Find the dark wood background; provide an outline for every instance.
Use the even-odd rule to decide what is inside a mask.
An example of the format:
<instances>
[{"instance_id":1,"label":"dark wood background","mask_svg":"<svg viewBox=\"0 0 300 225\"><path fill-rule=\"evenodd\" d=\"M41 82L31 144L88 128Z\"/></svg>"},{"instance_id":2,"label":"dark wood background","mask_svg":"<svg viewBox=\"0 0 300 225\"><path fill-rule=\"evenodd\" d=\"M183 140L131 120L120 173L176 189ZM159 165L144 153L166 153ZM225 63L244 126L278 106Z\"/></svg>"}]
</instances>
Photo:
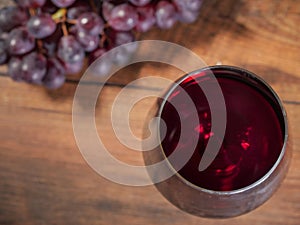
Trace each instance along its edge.
<instances>
[{"instance_id":1,"label":"dark wood background","mask_svg":"<svg viewBox=\"0 0 300 225\"><path fill-rule=\"evenodd\" d=\"M6 68L1 66L0 87L0 224L18 224L22 225L33 224L144 224L237 224L242 225L251 224L299 224L300 214L300 98L300 0L206 0L196 23L191 25L177 24L172 29L164 31L156 29L140 36L139 40L155 39L173 42L189 48L203 58L208 65L220 63L239 66L250 70L262 76L276 91L283 101L288 113L294 149L292 162L286 178L280 188L269 201L257 209L245 215L231 219L217 220L199 218L182 212L166 201L154 187L128 187L112 183L98 175L86 164L76 145L72 127L72 102L79 76L69 76L65 85L57 91L48 91L41 87L12 82L6 74ZM112 154L125 162L139 165L143 163L141 154L129 152L115 140L110 124L105 119L109 112L113 100L120 90L122 85L139 77L150 75L165 76L172 74L178 76L180 72L172 67L154 63L145 63L130 66L117 73L111 84L106 86L96 108L96 119L100 135L113 147ZM138 104L131 114L131 124L137 135L141 134L141 127L147 113L146 109L154 100L148 99ZM1 1L0 5L8 5L9 0Z\"/></svg>"}]
</instances>

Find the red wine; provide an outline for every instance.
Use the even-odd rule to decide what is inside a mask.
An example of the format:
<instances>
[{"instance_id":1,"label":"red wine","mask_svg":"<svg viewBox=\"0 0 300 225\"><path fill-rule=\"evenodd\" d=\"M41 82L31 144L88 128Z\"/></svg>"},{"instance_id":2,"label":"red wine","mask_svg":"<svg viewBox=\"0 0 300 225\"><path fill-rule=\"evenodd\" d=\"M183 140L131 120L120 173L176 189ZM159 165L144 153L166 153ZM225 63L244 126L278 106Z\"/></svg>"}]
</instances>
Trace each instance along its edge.
<instances>
[{"instance_id":1,"label":"red wine","mask_svg":"<svg viewBox=\"0 0 300 225\"><path fill-rule=\"evenodd\" d=\"M165 154L169 156L176 148L181 151L186 151L191 148L189 139L198 138L197 145L192 156L189 160L178 172L182 177L191 183L199 187L211 190L220 191L227 191L236 190L247 186L257 181L265 175L270 170L277 160L282 150L284 137L284 126L280 106L277 100L265 84L251 76L231 71L216 68L212 70L217 80L211 79L206 73L210 70L205 70L200 73L191 75L180 81L178 86L169 93L166 101L162 106L161 117L165 122L167 126L167 130L166 135L162 142L162 147ZM223 93L227 112L227 122L226 126L225 137L219 139L222 143L217 156L209 166L205 171L199 171L198 168L208 141L214 134L211 129L211 112L206 96L198 84L203 83L212 84L218 82ZM185 105L181 92L182 88L187 92L193 101L197 109L199 120L199 124L190 124L195 128L190 134L181 134L180 118L185 123L191 123L193 116ZM180 135L184 135L184 143L179 143ZM176 110L170 102L177 103L174 105L180 106ZM170 161L171 165L175 163L175 161ZM216 98L215 101L221 101Z\"/></svg>"}]
</instances>

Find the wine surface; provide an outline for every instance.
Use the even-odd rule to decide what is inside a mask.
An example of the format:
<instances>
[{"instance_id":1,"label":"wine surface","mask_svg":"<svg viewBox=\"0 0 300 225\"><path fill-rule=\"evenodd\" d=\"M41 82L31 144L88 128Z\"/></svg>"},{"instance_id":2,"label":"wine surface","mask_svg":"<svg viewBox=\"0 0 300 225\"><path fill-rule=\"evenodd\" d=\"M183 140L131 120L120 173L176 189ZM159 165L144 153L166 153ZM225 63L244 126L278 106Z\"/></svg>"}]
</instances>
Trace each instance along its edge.
<instances>
[{"instance_id":1,"label":"wine surface","mask_svg":"<svg viewBox=\"0 0 300 225\"><path fill-rule=\"evenodd\" d=\"M223 71L215 74L224 96L227 114L225 137L215 137L215 140L221 142L221 147L216 157L207 169L199 172L198 168L207 144L208 140L215 135L211 129L211 113L208 101L204 93L198 84L205 82L213 87L214 81L206 77L202 72L188 77L179 84L189 95L196 106L198 115L191 114L185 102L181 93L183 90L177 87L168 96L168 101L162 106L161 117L165 122L167 126L167 132L165 137L162 141L162 146L164 153L168 156L176 149L180 151L187 151L191 146L192 140L198 139L197 145L192 156L186 164L178 172L182 177L196 186L211 190L220 191L228 191L240 189L253 183L261 178L270 170L277 160L282 149L284 132L274 106L278 102L273 102L254 85L250 77L246 77L239 79L231 74L227 74ZM193 130L187 134L181 132L181 126L180 119L185 123L191 123L196 115L199 119L199 123L189 125L193 126ZM176 103L177 109L169 102ZM180 135L183 135L182 141L179 143ZM176 162L170 161L171 165ZM221 101L216 98L215 101Z\"/></svg>"}]
</instances>

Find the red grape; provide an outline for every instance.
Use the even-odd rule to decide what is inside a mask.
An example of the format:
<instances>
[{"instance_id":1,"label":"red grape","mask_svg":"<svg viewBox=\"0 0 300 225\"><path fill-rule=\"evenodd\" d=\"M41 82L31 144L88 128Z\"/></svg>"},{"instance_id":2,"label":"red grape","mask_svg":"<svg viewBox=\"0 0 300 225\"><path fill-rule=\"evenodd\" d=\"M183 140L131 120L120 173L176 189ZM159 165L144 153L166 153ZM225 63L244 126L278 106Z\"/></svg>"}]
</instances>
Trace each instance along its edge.
<instances>
[{"instance_id":1,"label":"red grape","mask_svg":"<svg viewBox=\"0 0 300 225\"><path fill-rule=\"evenodd\" d=\"M8 37L7 42L9 52L14 55L21 55L27 53L35 48L35 41L34 37L31 36L25 27L20 27L11 31Z\"/></svg>"},{"instance_id":2,"label":"red grape","mask_svg":"<svg viewBox=\"0 0 300 225\"><path fill-rule=\"evenodd\" d=\"M0 40L0 65L5 64L7 62L8 58L8 56L6 48L5 40Z\"/></svg>"},{"instance_id":3,"label":"red grape","mask_svg":"<svg viewBox=\"0 0 300 225\"><path fill-rule=\"evenodd\" d=\"M106 32L106 34L109 38L111 42L111 47L115 47L120 45L132 42L135 40L135 37L133 33L129 31L117 31L113 29L108 29Z\"/></svg>"},{"instance_id":4,"label":"red grape","mask_svg":"<svg viewBox=\"0 0 300 225\"><path fill-rule=\"evenodd\" d=\"M93 0L89 1L77 0L13 0L18 6L11 6L0 9L0 64L8 64L8 72L14 80L40 84L42 83L49 88L59 88L65 80L65 73L71 74L81 72L85 56L89 56L89 63L113 48L124 45L109 54L95 67L98 75L107 75L113 65L123 65L127 63L138 47L138 43L133 43L135 39L134 31L145 32L151 29L155 24L160 28L166 29L172 27L177 20L184 22L194 22L198 16L198 12L203 0Z\"/></svg>"},{"instance_id":5,"label":"red grape","mask_svg":"<svg viewBox=\"0 0 300 225\"><path fill-rule=\"evenodd\" d=\"M102 61L96 61L91 67L91 69L95 75L100 76L104 76L108 75L112 67L112 63L111 54L107 54L104 56L103 56L107 51L108 50L101 48L99 48L90 54L89 63L91 64L97 59L102 56L104 57L100 60Z\"/></svg>"},{"instance_id":6,"label":"red grape","mask_svg":"<svg viewBox=\"0 0 300 225\"><path fill-rule=\"evenodd\" d=\"M27 24L27 28L30 34L34 37L39 39L47 37L54 33L54 32L56 29L56 24L53 20L50 14L49 14L43 13L45 14L41 14L31 17Z\"/></svg>"},{"instance_id":7,"label":"red grape","mask_svg":"<svg viewBox=\"0 0 300 225\"><path fill-rule=\"evenodd\" d=\"M48 57L54 57L56 54L57 48L57 44L58 46L59 41L63 35L62 28L61 30L60 26L57 26L57 28L55 32L51 35L43 39L43 49L46 50L46 53Z\"/></svg>"},{"instance_id":8,"label":"red grape","mask_svg":"<svg viewBox=\"0 0 300 225\"><path fill-rule=\"evenodd\" d=\"M26 8L39 8L43 6L46 2L46 0L13 0L20 6Z\"/></svg>"},{"instance_id":9,"label":"red grape","mask_svg":"<svg viewBox=\"0 0 300 225\"><path fill-rule=\"evenodd\" d=\"M178 20L184 23L191 23L195 22L199 14L199 13L200 12L196 11L183 10L178 12Z\"/></svg>"},{"instance_id":10,"label":"red grape","mask_svg":"<svg viewBox=\"0 0 300 225\"><path fill-rule=\"evenodd\" d=\"M138 16L136 11L135 10L131 5L127 4L122 4L114 7L111 11L109 15L108 22L111 27L117 30L122 31L128 31L133 29L136 25L138 21Z\"/></svg>"},{"instance_id":11,"label":"red grape","mask_svg":"<svg viewBox=\"0 0 300 225\"><path fill-rule=\"evenodd\" d=\"M90 52L95 50L99 45L99 35L92 35L87 33L86 31L78 29L76 33L76 38L82 46L86 52Z\"/></svg>"},{"instance_id":12,"label":"red grape","mask_svg":"<svg viewBox=\"0 0 300 225\"><path fill-rule=\"evenodd\" d=\"M67 15L68 19L76 19L82 14L86 12L90 12L91 11L91 7L89 6L87 2L81 1L76 1L72 6L72 7L68 9Z\"/></svg>"},{"instance_id":13,"label":"red grape","mask_svg":"<svg viewBox=\"0 0 300 225\"><path fill-rule=\"evenodd\" d=\"M181 22L190 23L194 22L197 18L199 13L199 10L203 2L203 0L184 0L186 1L178 0L173 0L173 1L175 5L178 10L178 18Z\"/></svg>"},{"instance_id":14,"label":"red grape","mask_svg":"<svg viewBox=\"0 0 300 225\"><path fill-rule=\"evenodd\" d=\"M173 1L177 8L181 10L198 11L200 8L203 2L203 0L173 0Z\"/></svg>"},{"instance_id":15,"label":"red grape","mask_svg":"<svg viewBox=\"0 0 300 225\"><path fill-rule=\"evenodd\" d=\"M144 6L152 1L150 0L129 0L129 2L137 6Z\"/></svg>"},{"instance_id":16,"label":"red grape","mask_svg":"<svg viewBox=\"0 0 300 225\"><path fill-rule=\"evenodd\" d=\"M57 56L65 63L74 63L82 61L84 58L84 51L82 47L75 38L74 36L70 35L66 36L63 36L60 40L58 47L58 49Z\"/></svg>"},{"instance_id":17,"label":"red grape","mask_svg":"<svg viewBox=\"0 0 300 225\"><path fill-rule=\"evenodd\" d=\"M78 23L76 25L78 28L87 32L92 35L98 35L102 32L104 27L104 23L102 19L95 13L86 12L86 13L81 14L78 19Z\"/></svg>"},{"instance_id":18,"label":"red grape","mask_svg":"<svg viewBox=\"0 0 300 225\"><path fill-rule=\"evenodd\" d=\"M23 25L28 19L28 15L25 10L21 9L20 7L10 6L9 7L5 7L0 10L0 28L1 30L6 32L10 31L14 28L18 26Z\"/></svg>"},{"instance_id":19,"label":"red grape","mask_svg":"<svg viewBox=\"0 0 300 225\"><path fill-rule=\"evenodd\" d=\"M65 80L65 70L63 66L59 61L59 60L55 58L51 58L48 60L47 67L47 72L43 79L43 83L47 88L52 89L56 89L60 87L64 84Z\"/></svg>"},{"instance_id":20,"label":"red grape","mask_svg":"<svg viewBox=\"0 0 300 225\"><path fill-rule=\"evenodd\" d=\"M103 17L107 22L110 18L111 12L114 7L114 5L109 2L105 1L104 1L102 5L102 13Z\"/></svg>"},{"instance_id":21,"label":"red grape","mask_svg":"<svg viewBox=\"0 0 300 225\"><path fill-rule=\"evenodd\" d=\"M41 54L34 52L27 55L22 59L21 73L24 81L31 83L37 84L41 84L42 80L46 73L47 67L47 61L45 57Z\"/></svg>"},{"instance_id":22,"label":"red grape","mask_svg":"<svg viewBox=\"0 0 300 225\"><path fill-rule=\"evenodd\" d=\"M64 63L64 67L66 75L67 74L75 74L81 71L83 66L83 61L79 61L81 62L71 63Z\"/></svg>"},{"instance_id":23,"label":"red grape","mask_svg":"<svg viewBox=\"0 0 300 225\"><path fill-rule=\"evenodd\" d=\"M146 32L150 30L152 26L156 23L156 20L153 7L150 5L148 6L142 7L138 7L137 10L138 16L138 20L137 24L135 28L136 30L142 32Z\"/></svg>"},{"instance_id":24,"label":"red grape","mask_svg":"<svg viewBox=\"0 0 300 225\"><path fill-rule=\"evenodd\" d=\"M54 14L58 9L58 7L54 5L51 1L47 0L45 4L44 3L43 7L41 7L42 12L48 13L50 14Z\"/></svg>"},{"instance_id":25,"label":"red grape","mask_svg":"<svg viewBox=\"0 0 300 225\"><path fill-rule=\"evenodd\" d=\"M155 11L157 25L161 28L164 29L168 29L172 27L175 23L177 19L176 18L176 11L174 6L172 3L165 1L161 1L157 4L156 9L156 13Z\"/></svg>"},{"instance_id":26,"label":"red grape","mask_svg":"<svg viewBox=\"0 0 300 225\"><path fill-rule=\"evenodd\" d=\"M121 66L127 64L130 60L131 56L131 52L129 52L127 48L124 46L119 46L113 53L113 61L116 65L120 65Z\"/></svg>"},{"instance_id":27,"label":"red grape","mask_svg":"<svg viewBox=\"0 0 300 225\"><path fill-rule=\"evenodd\" d=\"M1 31L1 28L0 31L0 39L2 40L6 40L8 37L8 33L6 32Z\"/></svg>"},{"instance_id":28,"label":"red grape","mask_svg":"<svg viewBox=\"0 0 300 225\"><path fill-rule=\"evenodd\" d=\"M89 54L89 64L91 64L96 60L107 52L107 50L103 48L97 48L95 51L91 52L90 56Z\"/></svg>"},{"instance_id":29,"label":"red grape","mask_svg":"<svg viewBox=\"0 0 300 225\"><path fill-rule=\"evenodd\" d=\"M53 4L57 6L58 7L62 8L71 6L76 0L51 0Z\"/></svg>"},{"instance_id":30,"label":"red grape","mask_svg":"<svg viewBox=\"0 0 300 225\"><path fill-rule=\"evenodd\" d=\"M21 69L22 65L22 61L21 59L17 57L12 57L14 58L11 58L8 64L8 73L11 78L16 81L23 81Z\"/></svg>"}]
</instances>

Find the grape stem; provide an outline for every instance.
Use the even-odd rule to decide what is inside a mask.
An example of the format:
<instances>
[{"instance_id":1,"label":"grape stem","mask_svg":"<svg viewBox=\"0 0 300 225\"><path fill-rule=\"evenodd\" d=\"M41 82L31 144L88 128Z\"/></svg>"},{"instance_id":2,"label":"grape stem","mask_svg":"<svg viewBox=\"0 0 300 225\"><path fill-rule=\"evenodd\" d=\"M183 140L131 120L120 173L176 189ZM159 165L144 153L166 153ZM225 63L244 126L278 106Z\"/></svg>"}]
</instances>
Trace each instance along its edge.
<instances>
[{"instance_id":1,"label":"grape stem","mask_svg":"<svg viewBox=\"0 0 300 225\"><path fill-rule=\"evenodd\" d=\"M75 24L73 22L75 21L67 21L66 14L67 16L67 10L66 8L62 8L58 10L57 9L57 13L56 11L52 16L52 18L57 24L59 23L61 24L61 28L63 32L63 35L66 36L68 35L68 30L66 25L66 21L67 22L71 24ZM76 21L75 22L76 24Z\"/></svg>"},{"instance_id":2,"label":"grape stem","mask_svg":"<svg viewBox=\"0 0 300 225\"><path fill-rule=\"evenodd\" d=\"M36 44L37 42L37 46L39 53L44 53L45 51L44 47L43 49L43 44L42 40L37 39Z\"/></svg>"},{"instance_id":3,"label":"grape stem","mask_svg":"<svg viewBox=\"0 0 300 225\"><path fill-rule=\"evenodd\" d=\"M104 48L104 45L107 38L105 35L102 35L100 40L99 45L100 48Z\"/></svg>"},{"instance_id":4,"label":"grape stem","mask_svg":"<svg viewBox=\"0 0 300 225\"><path fill-rule=\"evenodd\" d=\"M65 22L62 22L61 25L63 33L64 36L68 36L68 30Z\"/></svg>"},{"instance_id":5,"label":"grape stem","mask_svg":"<svg viewBox=\"0 0 300 225\"><path fill-rule=\"evenodd\" d=\"M94 0L89 0L91 6L94 12L98 13L99 12L95 4Z\"/></svg>"},{"instance_id":6,"label":"grape stem","mask_svg":"<svg viewBox=\"0 0 300 225\"><path fill-rule=\"evenodd\" d=\"M73 19L67 19L67 21L66 19L67 23L75 25L77 22L77 20Z\"/></svg>"},{"instance_id":7,"label":"grape stem","mask_svg":"<svg viewBox=\"0 0 300 225\"><path fill-rule=\"evenodd\" d=\"M29 8L29 13L31 17L35 16L36 14L35 10L33 8Z\"/></svg>"}]
</instances>

